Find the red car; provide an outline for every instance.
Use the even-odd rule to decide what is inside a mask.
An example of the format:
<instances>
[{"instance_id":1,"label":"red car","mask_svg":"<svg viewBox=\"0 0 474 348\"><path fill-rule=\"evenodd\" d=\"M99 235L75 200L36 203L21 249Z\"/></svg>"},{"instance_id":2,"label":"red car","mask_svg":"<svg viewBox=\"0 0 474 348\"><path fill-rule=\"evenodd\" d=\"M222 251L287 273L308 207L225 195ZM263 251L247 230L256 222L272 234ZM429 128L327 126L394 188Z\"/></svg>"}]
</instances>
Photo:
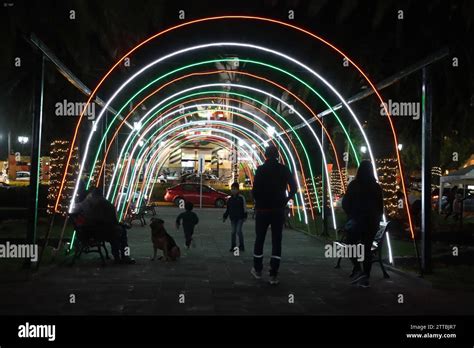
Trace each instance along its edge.
<instances>
[{"instance_id":1,"label":"red car","mask_svg":"<svg viewBox=\"0 0 474 348\"><path fill-rule=\"evenodd\" d=\"M188 201L196 205L200 203L200 185L195 183L182 183L166 189L166 192L164 196L165 201L175 203L178 207L182 201ZM202 185L202 204L207 206L211 205L220 208L224 207L229 196L226 193L220 192L206 185Z\"/></svg>"}]
</instances>

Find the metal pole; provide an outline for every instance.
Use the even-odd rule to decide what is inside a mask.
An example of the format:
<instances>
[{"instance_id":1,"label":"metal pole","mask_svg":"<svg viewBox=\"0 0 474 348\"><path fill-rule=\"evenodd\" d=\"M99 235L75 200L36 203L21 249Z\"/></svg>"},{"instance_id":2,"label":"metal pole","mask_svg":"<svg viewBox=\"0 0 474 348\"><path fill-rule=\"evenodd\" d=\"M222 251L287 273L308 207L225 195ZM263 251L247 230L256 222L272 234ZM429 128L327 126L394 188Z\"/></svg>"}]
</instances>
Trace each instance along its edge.
<instances>
[{"instance_id":1,"label":"metal pole","mask_svg":"<svg viewBox=\"0 0 474 348\"><path fill-rule=\"evenodd\" d=\"M36 56L37 64L37 69L35 69L34 90L33 116L32 135L31 158L30 183L29 186L29 213L27 234L26 239L28 244L36 244L36 239L38 212L39 180L40 165L41 137L43 110L44 76L44 56L42 54ZM25 263L26 268L31 266L31 259L27 259Z\"/></svg>"},{"instance_id":2,"label":"metal pole","mask_svg":"<svg viewBox=\"0 0 474 348\"><path fill-rule=\"evenodd\" d=\"M8 159L11 153L11 132L9 129L8 134L8 149L7 162L8 160Z\"/></svg>"},{"instance_id":3,"label":"metal pole","mask_svg":"<svg viewBox=\"0 0 474 348\"><path fill-rule=\"evenodd\" d=\"M35 34L31 34L30 38L26 38L27 41L31 43L34 47L38 48L47 59L56 67L60 74L64 76L67 80L69 82L73 85L80 91L87 96L91 96L92 90L90 89L71 72L57 57ZM90 102L94 102L102 107L105 107L106 103L96 95L95 98ZM113 115L117 115L117 111L110 106L106 107ZM133 130L133 126L127 121L123 121L129 128ZM120 120L124 120L123 116L119 115Z\"/></svg>"},{"instance_id":4,"label":"metal pole","mask_svg":"<svg viewBox=\"0 0 474 348\"><path fill-rule=\"evenodd\" d=\"M321 202L322 202L321 206L322 210L321 209L322 225L322 235L327 237L328 233L326 215L326 206L327 202L326 198L327 192L325 178L325 165L324 160L322 154L321 155L321 173L322 193ZM325 145L325 134L323 129L324 125L324 118L321 117L322 126L321 129L321 140L322 150L324 153Z\"/></svg>"},{"instance_id":5,"label":"metal pole","mask_svg":"<svg viewBox=\"0 0 474 348\"><path fill-rule=\"evenodd\" d=\"M422 273L431 273L431 197L431 155L432 125L432 89L430 71L430 67L424 67L422 71L422 213L421 223L422 245Z\"/></svg>"},{"instance_id":6,"label":"metal pole","mask_svg":"<svg viewBox=\"0 0 474 348\"><path fill-rule=\"evenodd\" d=\"M203 176L201 172L200 174L200 208L202 208L202 176Z\"/></svg>"},{"instance_id":7,"label":"metal pole","mask_svg":"<svg viewBox=\"0 0 474 348\"><path fill-rule=\"evenodd\" d=\"M448 56L449 52L449 48L444 48L431 55L401 70L395 74L381 81L376 84L376 89L380 91L391 86L406 77ZM370 87L360 92L345 100L349 105L366 98L375 93ZM322 118L327 115L344 107L343 103L339 103L317 114L318 117ZM306 124L311 124L316 121L314 118L309 118L306 123L303 123L293 126L294 131L308 126ZM293 130L287 128L284 132L276 133L278 135L282 135Z\"/></svg>"}]
</instances>

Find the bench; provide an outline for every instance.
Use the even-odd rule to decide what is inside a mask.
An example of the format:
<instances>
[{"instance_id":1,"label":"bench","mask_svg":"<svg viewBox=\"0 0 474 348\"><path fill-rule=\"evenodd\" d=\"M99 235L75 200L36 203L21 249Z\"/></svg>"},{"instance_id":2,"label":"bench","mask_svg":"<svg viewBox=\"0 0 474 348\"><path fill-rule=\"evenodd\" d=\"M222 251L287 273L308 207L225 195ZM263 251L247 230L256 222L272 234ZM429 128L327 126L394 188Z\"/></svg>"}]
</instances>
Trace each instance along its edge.
<instances>
[{"instance_id":1,"label":"bench","mask_svg":"<svg viewBox=\"0 0 474 348\"><path fill-rule=\"evenodd\" d=\"M374 237L372 244L371 250L372 256L372 263L379 263L383 274L384 278L390 278L389 274L386 271L383 263L382 256L382 251L385 238L387 231L391 228L392 222L386 223L380 223L379 229ZM349 246L349 245L345 243L345 237L344 234L339 242L336 242L336 244L345 248ZM340 265L342 258L338 258L335 268L340 268Z\"/></svg>"},{"instance_id":2,"label":"bench","mask_svg":"<svg viewBox=\"0 0 474 348\"><path fill-rule=\"evenodd\" d=\"M105 266L106 259L110 259L106 245L104 240L100 240L93 237L91 237L95 234L91 228L87 228L79 227L75 225L74 228L76 232L76 239L74 255L72 260L70 266L73 266L76 260L84 253L89 254L87 253L96 252L100 255L102 266ZM105 251L102 254L102 248ZM103 257L105 253L105 258Z\"/></svg>"},{"instance_id":3,"label":"bench","mask_svg":"<svg viewBox=\"0 0 474 348\"><path fill-rule=\"evenodd\" d=\"M151 204L150 205L146 205L145 208L145 213L150 212L152 213L152 216L156 216L157 214L156 212L155 205Z\"/></svg>"},{"instance_id":4,"label":"bench","mask_svg":"<svg viewBox=\"0 0 474 348\"><path fill-rule=\"evenodd\" d=\"M131 224L135 220L139 220L142 227L146 225L145 216L145 214L147 210L147 206L143 205L137 210L131 210L130 214L129 212L129 216L128 223Z\"/></svg>"}]
</instances>

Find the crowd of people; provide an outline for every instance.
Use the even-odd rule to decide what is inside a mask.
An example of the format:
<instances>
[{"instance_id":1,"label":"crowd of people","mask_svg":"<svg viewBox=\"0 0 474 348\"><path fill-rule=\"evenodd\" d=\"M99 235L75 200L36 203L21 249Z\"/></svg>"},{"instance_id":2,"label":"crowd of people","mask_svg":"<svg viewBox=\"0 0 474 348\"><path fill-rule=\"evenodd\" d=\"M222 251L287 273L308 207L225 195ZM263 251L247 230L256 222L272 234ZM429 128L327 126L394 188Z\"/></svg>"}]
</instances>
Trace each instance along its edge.
<instances>
[{"instance_id":1,"label":"crowd of people","mask_svg":"<svg viewBox=\"0 0 474 348\"><path fill-rule=\"evenodd\" d=\"M251 192L254 200L255 238L253 249L253 266L250 272L255 279L262 279L265 237L270 227L272 244L270 259L269 280L270 285L277 285L282 252L283 227L287 224L288 205L297 192L296 180L289 168L278 162L279 150L273 145L266 147L265 156L266 160L256 171ZM355 257L350 259L353 263L352 283L368 288L372 262L371 257L371 246L383 214L383 202L382 191L373 174L372 165L369 161L362 161L355 178L348 186L342 202L342 207L347 215L347 242L351 244L361 244L365 247L362 265ZM72 214L83 238L93 237L110 243L115 263L134 264L135 260L130 256L127 239L127 230L130 226L118 221L114 205L104 198L100 189L94 188L87 193L81 202L74 207ZM248 216L246 199L239 189L239 183L232 183L231 191L222 220L225 222L230 219L230 252L245 252L243 226ZM174 240L165 230L161 219L152 219L151 224L154 253L152 260L156 259L157 250L162 248L165 260L176 260L180 255L180 251ZM194 245L193 236L200 217L193 211L193 203L185 202L184 210L176 218L176 229L183 228L185 243L187 249Z\"/></svg>"}]
</instances>

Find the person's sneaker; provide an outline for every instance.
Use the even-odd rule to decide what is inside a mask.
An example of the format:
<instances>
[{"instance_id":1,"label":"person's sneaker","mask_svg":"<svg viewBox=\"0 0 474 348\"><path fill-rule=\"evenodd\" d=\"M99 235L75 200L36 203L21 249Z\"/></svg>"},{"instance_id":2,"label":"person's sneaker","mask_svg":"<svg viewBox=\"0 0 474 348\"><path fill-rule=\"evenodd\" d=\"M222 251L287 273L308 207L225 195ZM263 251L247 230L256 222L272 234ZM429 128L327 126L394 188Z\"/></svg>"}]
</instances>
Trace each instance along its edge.
<instances>
[{"instance_id":1,"label":"person's sneaker","mask_svg":"<svg viewBox=\"0 0 474 348\"><path fill-rule=\"evenodd\" d=\"M256 268L252 268L250 272L253 276L255 279L260 280L262 277L262 273L261 271L259 272L254 269Z\"/></svg>"},{"instance_id":2,"label":"person's sneaker","mask_svg":"<svg viewBox=\"0 0 474 348\"><path fill-rule=\"evenodd\" d=\"M279 284L279 280L278 280L277 276L270 276L269 283L271 285L277 285Z\"/></svg>"},{"instance_id":3,"label":"person's sneaker","mask_svg":"<svg viewBox=\"0 0 474 348\"><path fill-rule=\"evenodd\" d=\"M363 278L364 276L365 278L365 274L361 271L357 271L359 272L356 272L352 278L351 283L351 284L355 284L359 282L359 280Z\"/></svg>"},{"instance_id":4,"label":"person's sneaker","mask_svg":"<svg viewBox=\"0 0 474 348\"><path fill-rule=\"evenodd\" d=\"M357 284L360 287L366 288L370 287L369 278L367 276L363 276L365 277L361 278Z\"/></svg>"}]
</instances>

